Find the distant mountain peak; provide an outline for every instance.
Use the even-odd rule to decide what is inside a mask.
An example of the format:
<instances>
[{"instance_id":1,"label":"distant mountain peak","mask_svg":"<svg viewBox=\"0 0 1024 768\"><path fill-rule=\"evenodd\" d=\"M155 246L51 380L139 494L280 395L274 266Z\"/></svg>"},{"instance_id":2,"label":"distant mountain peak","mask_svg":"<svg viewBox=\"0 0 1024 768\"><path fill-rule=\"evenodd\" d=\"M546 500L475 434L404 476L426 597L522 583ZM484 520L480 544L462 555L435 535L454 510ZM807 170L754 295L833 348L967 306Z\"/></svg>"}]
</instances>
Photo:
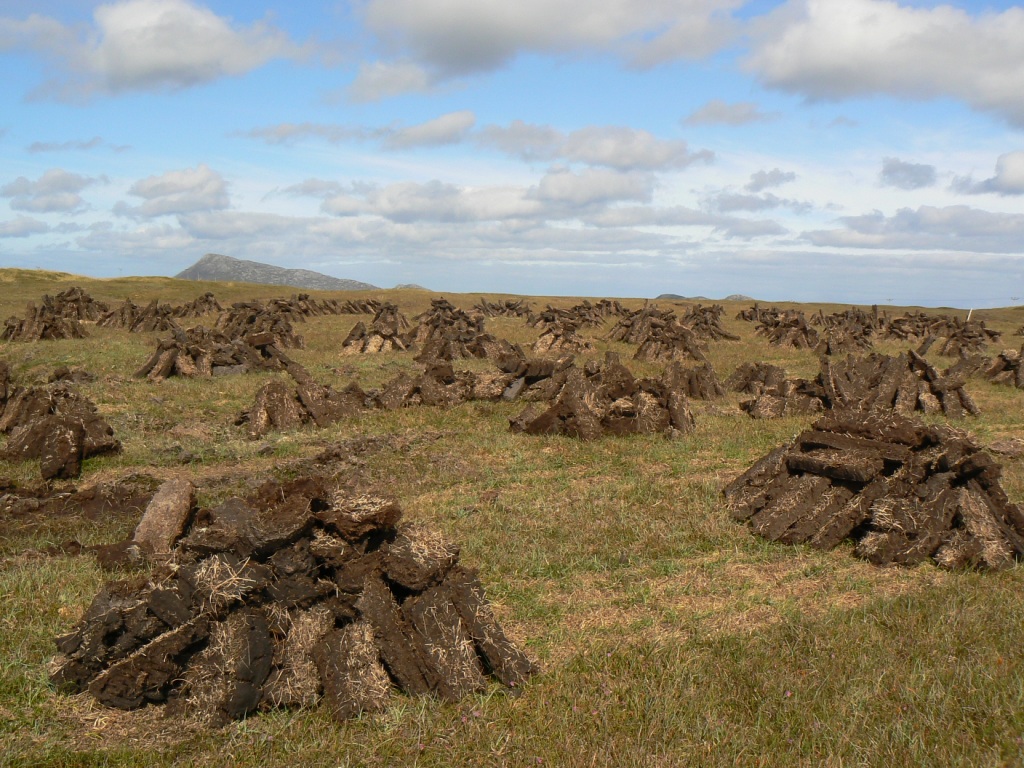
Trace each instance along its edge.
<instances>
[{"instance_id":1,"label":"distant mountain peak","mask_svg":"<svg viewBox=\"0 0 1024 768\"><path fill-rule=\"evenodd\" d=\"M243 260L220 254L208 253L192 265L175 276L180 279L210 281L224 281L279 285L312 290L375 290L377 286L353 280L337 278L313 271L302 269L288 269L253 261Z\"/></svg>"}]
</instances>

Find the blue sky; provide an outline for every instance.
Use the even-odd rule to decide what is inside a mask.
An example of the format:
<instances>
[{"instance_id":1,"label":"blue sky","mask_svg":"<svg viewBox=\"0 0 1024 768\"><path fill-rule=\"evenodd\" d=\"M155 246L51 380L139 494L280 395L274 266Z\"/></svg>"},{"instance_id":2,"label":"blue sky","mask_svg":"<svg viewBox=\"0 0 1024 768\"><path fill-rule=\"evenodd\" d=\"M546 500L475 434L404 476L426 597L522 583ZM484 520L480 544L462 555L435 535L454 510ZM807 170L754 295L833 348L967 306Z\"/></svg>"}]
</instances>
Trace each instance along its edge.
<instances>
[{"instance_id":1,"label":"blue sky","mask_svg":"<svg viewBox=\"0 0 1024 768\"><path fill-rule=\"evenodd\" d=\"M1024 5L1008 2L897 2L893 0L364 0L358 2L0 1L0 265L62 270L96 277L175 274L209 251L388 286L414 282L439 291L642 297L668 292L717 298L738 292L762 299L987 307L1024 304Z\"/></svg>"}]
</instances>

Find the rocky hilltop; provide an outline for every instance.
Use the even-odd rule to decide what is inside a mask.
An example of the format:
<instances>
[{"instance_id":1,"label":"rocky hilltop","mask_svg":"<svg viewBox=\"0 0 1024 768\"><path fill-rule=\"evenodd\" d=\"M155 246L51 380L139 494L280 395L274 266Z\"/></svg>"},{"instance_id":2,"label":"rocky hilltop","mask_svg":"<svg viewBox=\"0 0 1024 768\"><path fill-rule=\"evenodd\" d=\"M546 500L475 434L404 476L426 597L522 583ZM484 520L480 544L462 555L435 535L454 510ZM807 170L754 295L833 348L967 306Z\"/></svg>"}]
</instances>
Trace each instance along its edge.
<instances>
[{"instance_id":1,"label":"rocky hilltop","mask_svg":"<svg viewBox=\"0 0 1024 768\"><path fill-rule=\"evenodd\" d=\"M205 255L194 264L176 275L180 279L214 281L225 281L280 285L315 290L377 290L377 286L353 280L336 278L313 271L302 269L288 269L257 262L238 259L224 255L210 253Z\"/></svg>"}]
</instances>

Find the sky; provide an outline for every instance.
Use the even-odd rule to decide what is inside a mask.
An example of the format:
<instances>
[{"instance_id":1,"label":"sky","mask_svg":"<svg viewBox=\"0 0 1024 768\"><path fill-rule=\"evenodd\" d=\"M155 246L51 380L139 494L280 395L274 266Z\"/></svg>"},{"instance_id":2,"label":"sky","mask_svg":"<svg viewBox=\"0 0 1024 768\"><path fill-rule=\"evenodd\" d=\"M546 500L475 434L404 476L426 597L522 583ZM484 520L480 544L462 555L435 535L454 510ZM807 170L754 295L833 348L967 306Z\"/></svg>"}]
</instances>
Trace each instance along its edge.
<instances>
[{"instance_id":1,"label":"sky","mask_svg":"<svg viewBox=\"0 0 1024 768\"><path fill-rule=\"evenodd\" d=\"M163 0L0 0L0 265L65 271L87 276L174 275L210 252L388 286L411 283L444 292L610 297L698 296L981 308L1024 304L1024 4L1009 2L858 0L315 0Z\"/></svg>"}]
</instances>

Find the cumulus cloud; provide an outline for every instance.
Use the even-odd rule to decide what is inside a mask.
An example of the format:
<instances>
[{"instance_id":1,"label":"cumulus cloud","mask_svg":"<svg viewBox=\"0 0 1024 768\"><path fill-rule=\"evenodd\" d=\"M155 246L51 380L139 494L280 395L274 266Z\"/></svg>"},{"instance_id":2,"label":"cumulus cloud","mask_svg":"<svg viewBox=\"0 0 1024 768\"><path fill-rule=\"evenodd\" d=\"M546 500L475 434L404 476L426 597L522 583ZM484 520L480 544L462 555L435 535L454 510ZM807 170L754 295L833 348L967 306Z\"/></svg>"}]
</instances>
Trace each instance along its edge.
<instances>
[{"instance_id":1,"label":"cumulus cloud","mask_svg":"<svg viewBox=\"0 0 1024 768\"><path fill-rule=\"evenodd\" d=\"M474 112L466 110L447 114L420 124L387 132L384 139L384 147L392 149L406 149L419 146L437 146L458 143L463 139L476 122Z\"/></svg>"},{"instance_id":2,"label":"cumulus cloud","mask_svg":"<svg viewBox=\"0 0 1024 768\"><path fill-rule=\"evenodd\" d=\"M39 179L33 181L22 176L0 187L0 197L10 198L11 209L37 213L72 213L85 208L85 202L79 193L91 184L96 183L99 179L76 174L57 168L47 170Z\"/></svg>"},{"instance_id":3,"label":"cumulus cloud","mask_svg":"<svg viewBox=\"0 0 1024 768\"><path fill-rule=\"evenodd\" d=\"M999 13L987 11L974 16L949 4L923 8L902 5L892 0L790 0L763 22L746 65L768 85L804 95L812 99L842 99L880 93L918 100L952 96L976 109L993 112L1015 125L1024 126L1024 101L1019 97L1024 88L1024 8L1014 7Z\"/></svg>"},{"instance_id":4,"label":"cumulus cloud","mask_svg":"<svg viewBox=\"0 0 1024 768\"><path fill-rule=\"evenodd\" d=\"M774 188L795 180L796 176L795 172L785 172L778 168L775 168L768 171L761 170L751 174L750 180L743 188L749 192L757 193L769 188Z\"/></svg>"},{"instance_id":5,"label":"cumulus cloud","mask_svg":"<svg viewBox=\"0 0 1024 768\"><path fill-rule=\"evenodd\" d=\"M1002 154L997 160L994 177L975 182L972 177L957 177L953 183L953 190L965 194L975 194L992 193L1007 196L1024 194L1024 150Z\"/></svg>"},{"instance_id":6,"label":"cumulus cloud","mask_svg":"<svg viewBox=\"0 0 1024 768\"><path fill-rule=\"evenodd\" d=\"M747 194L728 192L722 192L709 198L707 202L713 209L723 212L733 212L744 211L755 212L780 208L789 208L793 210L803 212L810 210L812 206L808 203L779 197L771 193L755 194Z\"/></svg>"},{"instance_id":7,"label":"cumulus cloud","mask_svg":"<svg viewBox=\"0 0 1024 768\"><path fill-rule=\"evenodd\" d=\"M304 123L282 123L277 125L237 132L233 135L262 140L269 144L289 144L305 138L317 138L325 140L331 143L338 143L349 140L361 140L368 137L368 132L364 129L344 125L303 122Z\"/></svg>"},{"instance_id":8,"label":"cumulus cloud","mask_svg":"<svg viewBox=\"0 0 1024 768\"><path fill-rule=\"evenodd\" d=\"M686 141L662 139L645 130L616 126L590 126L565 134L550 126L528 124L518 120L506 126L486 126L477 133L477 143L529 161L545 161L560 160L607 167L622 171L643 170L670 170L683 168L696 162L711 162L715 155L707 150L691 152Z\"/></svg>"},{"instance_id":9,"label":"cumulus cloud","mask_svg":"<svg viewBox=\"0 0 1024 768\"><path fill-rule=\"evenodd\" d=\"M736 30L730 12L743 4L743 0L654 0L639 4L626 0L606 0L597 4L588 0L522 0L512 3L501 0L368 0L361 9L366 26L378 36L385 48L431 71L437 79L495 70L522 53L563 54L581 52L610 53L636 66L649 66L680 58L700 58L717 50L731 39Z\"/></svg>"},{"instance_id":10,"label":"cumulus cloud","mask_svg":"<svg viewBox=\"0 0 1024 768\"><path fill-rule=\"evenodd\" d=\"M356 77L346 90L346 94L349 100L356 103L374 102L399 95L411 93L428 93L434 88L434 79L421 65L408 61L384 62L379 61L370 63L364 62L360 64Z\"/></svg>"},{"instance_id":11,"label":"cumulus cloud","mask_svg":"<svg viewBox=\"0 0 1024 768\"><path fill-rule=\"evenodd\" d=\"M47 224L34 218L20 215L11 220L5 221L0 221L0 238L19 238L48 232L50 228Z\"/></svg>"},{"instance_id":12,"label":"cumulus cloud","mask_svg":"<svg viewBox=\"0 0 1024 768\"><path fill-rule=\"evenodd\" d=\"M536 187L531 190L530 195L544 201L569 204L574 208L627 200L631 201L650 202L655 181L651 174L637 171L621 172L608 169L588 168L575 172L567 168L555 168L544 175Z\"/></svg>"},{"instance_id":13,"label":"cumulus cloud","mask_svg":"<svg viewBox=\"0 0 1024 768\"><path fill-rule=\"evenodd\" d=\"M965 251L988 253L1019 253L1024 233L1024 214L1016 214L992 212L961 205L943 207L921 206L916 209L904 208L889 217L877 211L870 214L842 218L838 220L846 227L842 229L803 232L803 237L814 245L840 247Z\"/></svg>"},{"instance_id":14,"label":"cumulus cloud","mask_svg":"<svg viewBox=\"0 0 1024 768\"><path fill-rule=\"evenodd\" d=\"M735 126L758 122L766 122L778 118L778 113L763 113L755 103L745 102L728 103L717 99L709 101L685 118L683 122L688 125L717 124L723 124Z\"/></svg>"},{"instance_id":15,"label":"cumulus cloud","mask_svg":"<svg viewBox=\"0 0 1024 768\"><path fill-rule=\"evenodd\" d=\"M227 208L229 204L227 186L222 176L203 163L196 167L167 172L161 175L149 177L136 182L129 188L129 194L144 199L140 205L131 207L121 201L113 208L116 214L138 218L145 218Z\"/></svg>"},{"instance_id":16,"label":"cumulus cloud","mask_svg":"<svg viewBox=\"0 0 1024 768\"><path fill-rule=\"evenodd\" d=\"M242 27L189 0L125 0L97 6L93 14L93 23L83 28L66 26L53 19L34 14L23 20L0 18L0 51L22 49L43 54L64 73L42 88L38 95L74 100L100 93L116 94L121 92L187 88L228 76L239 76L277 58L296 58L304 54L302 48L265 21Z\"/></svg>"},{"instance_id":17,"label":"cumulus cloud","mask_svg":"<svg viewBox=\"0 0 1024 768\"><path fill-rule=\"evenodd\" d=\"M894 157L883 158L882 168L879 175L879 181L884 186L889 186L907 190L911 190L934 186L937 176L935 167L931 165L906 162Z\"/></svg>"}]
</instances>

